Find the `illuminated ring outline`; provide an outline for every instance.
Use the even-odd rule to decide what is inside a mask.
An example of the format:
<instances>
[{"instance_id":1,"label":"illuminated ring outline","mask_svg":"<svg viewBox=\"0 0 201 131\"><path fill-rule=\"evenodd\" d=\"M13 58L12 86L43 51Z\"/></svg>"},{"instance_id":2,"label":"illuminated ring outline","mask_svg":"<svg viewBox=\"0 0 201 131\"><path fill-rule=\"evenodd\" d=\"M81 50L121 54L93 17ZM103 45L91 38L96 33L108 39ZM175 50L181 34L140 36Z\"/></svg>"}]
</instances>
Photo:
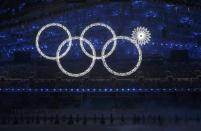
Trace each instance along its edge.
<instances>
[{"instance_id":1,"label":"illuminated ring outline","mask_svg":"<svg viewBox=\"0 0 201 131\"><path fill-rule=\"evenodd\" d=\"M45 58L49 60L56 60L56 57L49 56L43 53L41 49L40 48L39 43L39 39L42 32L46 29L50 27L59 27L63 29L68 35L69 43L68 47L64 53L59 56L59 58L61 58L65 56L68 52L70 49L72 45L72 37L70 31L69 32L68 28L61 24L57 23L50 23L46 25L41 28L37 34L36 39L36 48L40 55Z\"/></svg>"},{"instance_id":2,"label":"illuminated ring outline","mask_svg":"<svg viewBox=\"0 0 201 131\"><path fill-rule=\"evenodd\" d=\"M86 55L91 58L93 59L94 58L98 60L100 60L100 59L109 57L114 51L116 47L117 42L115 41L117 40L114 40L114 44L110 52L109 51L106 55L102 56L94 56L88 53L85 49L83 43L82 39L80 42L80 45L82 50L85 54ZM84 38L85 33L91 28L97 26L105 27L107 29L112 33L114 39L115 38L117 37L115 32L110 26L103 23L95 23L91 24L86 27L85 28L82 32L80 37L82 38L80 39Z\"/></svg>"},{"instance_id":3,"label":"illuminated ring outline","mask_svg":"<svg viewBox=\"0 0 201 131\"><path fill-rule=\"evenodd\" d=\"M89 45L92 50L93 57L94 56L96 56L96 52L91 42L84 38L81 38L77 36L73 37L71 39L67 39L65 40L60 44L56 53L56 61L59 68L64 74L72 77L80 77L85 75L90 72L93 67L94 66L96 61L95 57L92 58L92 61L90 65L84 72L79 73L75 74L77 73L71 73L65 70L61 64L60 59L60 53L63 46L70 41L74 40L78 40L83 41Z\"/></svg>"},{"instance_id":4,"label":"illuminated ring outline","mask_svg":"<svg viewBox=\"0 0 201 131\"><path fill-rule=\"evenodd\" d=\"M113 38L107 41L103 48L101 53L102 55L102 57L105 53L107 47L112 41L120 39L127 40L129 41L137 48L139 56L138 58L138 62L137 63L133 69L129 71L124 73L120 73L115 71L110 68L106 62L105 58L102 58L102 61L105 68L112 74L118 76L127 76L132 74L133 73L140 67L142 59L142 52L140 47L134 40L129 37L123 36L118 36L115 38Z\"/></svg>"}]
</instances>

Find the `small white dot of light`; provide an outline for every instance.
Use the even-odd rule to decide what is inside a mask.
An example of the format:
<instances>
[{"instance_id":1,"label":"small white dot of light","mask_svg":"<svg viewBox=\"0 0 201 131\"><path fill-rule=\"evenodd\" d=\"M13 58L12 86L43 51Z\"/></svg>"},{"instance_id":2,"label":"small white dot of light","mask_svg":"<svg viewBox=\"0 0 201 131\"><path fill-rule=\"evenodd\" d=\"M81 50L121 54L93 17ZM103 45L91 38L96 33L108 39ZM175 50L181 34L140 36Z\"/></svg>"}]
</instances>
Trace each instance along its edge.
<instances>
[{"instance_id":1,"label":"small white dot of light","mask_svg":"<svg viewBox=\"0 0 201 131\"><path fill-rule=\"evenodd\" d=\"M54 91L56 91L55 87L53 90Z\"/></svg>"},{"instance_id":2,"label":"small white dot of light","mask_svg":"<svg viewBox=\"0 0 201 131\"><path fill-rule=\"evenodd\" d=\"M96 91L95 87L93 90L94 91Z\"/></svg>"},{"instance_id":3,"label":"small white dot of light","mask_svg":"<svg viewBox=\"0 0 201 131\"><path fill-rule=\"evenodd\" d=\"M87 52L84 47L83 42L81 39L80 42L81 49L84 53L84 54L93 59L97 59L101 60L100 59L109 57L114 51L116 47L116 41L115 39L114 44L110 52L108 52L108 54L100 56L95 56L94 54L92 55ZM80 36L81 38L82 39L83 39L85 34L89 29L93 27L98 26L104 27L110 31L114 39L115 37L116 39L116 34L115 32L110 26L103 23L93 23L91 24L86 27L85 28L82 32Z\"/></svg>"},{"instance_id":4,"label":"small white dot of light","mask_svg":"<svg viewBox=\"0 0 201 131\"><path fill-rule=\"evenodd\" d=\"M188 91L190 91L190 88L188 88Z\"/></svg>"},{"instance_id":5,"label":"small white dot of light","mask_svg":"<svg viewBox=\"0 0 201 131\"><path fill-rule=\"evenodd\" d=\"M116 89L116 91L119 91L119 89Z\"/></svg>"},{"instance_id":6,"label":"small white dot of light","mask_svg":"<svg viewBox=\"0 0 201 131\"><path fill-rule=\"evenodd\" d=\"M124 91L123 87L121 90Z\"/></svg>"},{"instance_id":7,"label":"small white dot of light","mask_svg":"<svg viewBox=\"0 0 201 131\"><path fill-rule=\"evenodd\" d=\"M142 89L140 88L137 90L142 91Z\"/></svg>"},{"instance_id":8,"label":"small white dot of light","mask_svg":"<svg viewBox=\"0 0 201 131\"><path fill-rule=\"evenodd\" d=\"M110 91L113 91L113 89L110 89Z\"/></svg>"},{"instance_id":9,"label":"small white dot of light","mask_svg":"<svg viewBox=\"0 0 201 131\"><path fill-rule=\"evenodd\" d=\"M61 92L62 90L60 87L59 91Z\"/></svg>"},{"instance_id":10,"label":"small white dot of light","mask_svg":"<svg viewBox=\"0 0 201 131\"><path fill-rule=\"evenodd\" d=\"M130 91L130 89L127 89L127 91Z\"/></svg>"},{"instance_id":11,"label":"small white dot of light","mask_svg":"<svg viewBox=\"0 0 201 131\"><path fill-rule=\"evenodd\" d=\"M175 88L174 90L176 91L178 89Z\"/></svg>"},{"instance_id":12,"label":"small white dot of light","mask_svg":"<svg viewBox=\"0 0 201 131\"><path fill-rule=\"evenodd\" d=\"M66 91L68 91L67 87L65 90Z\"/></svg>"},{"instance_id":13,"label":"small white dot of light","mask_svg":"<svg viewBox=\"0 0 201 131\"><path fill-rule=\"evenodd\" d=\"M131 89L134 91L135 91L135 88Z\"/></svg>"},{"instance_id":14,"label":"small white dot of light","mask_svg":"<svg viewBox=\"0 0 201 131\"><path fill-rule=\"evenodd\" d=\"M20 89L18 89L16 90L20 91Z\"/></svg>"},{"instance_id":15,"label":"small white dot of light","mask_svg":"<svg viewBox=\"0 0 201 131\"><path fill-rule=\"evenodd\" d=\"M151 87L151 91L153 91L153 89Z\"/></svg>"},{"instance_id":16,"label":"small white dot of light","mask_svg":"<svg viewBox=\"0 0 201 131\"><path fill-rule=\"evenodd\" d=\"M90 90L91 89L87 89L88 93Z\"/></svg>"},{"instance_id":17,"label":"small white dot of light","mask_svg":"<svg viewBox=\"0 0 201 131\"><path fill-rule=\"evenodd\" d=\"M106 91L109 90L105 88L104 90Z\"/></svg>"},{"instance_id":18,"label":"small white dot of light","mask_svg":"<svg viewBox=\"0 0 201 131\"><path fill-rule=\"evenodd\" d=\"M0 92L2 90L0 87Z\"/></svg>"},{"instance_id":19,"label":"small white dot of light","mask_svg":"<svg viewBox=\"0 0 201 131\"><path fill-rule=\"evenodd\" d=\"M70 90L73 91L73 89Z\"/></svg>"},{"instance_id":20,"label":"small white dot of light","mask_svg":"<svg viewBox=\"0 0 201 131\"><path fill-rule=\"evenodd\" d=\"M76 89L76 91L79 91L79 89Z\"/></svg>"},{"instance_id":21,"label":"small white dot of light","mask_svg":"<svg viewBox=\"0 0 201 131\"><path fill-rule=\"evenodd\" d=\"M85 91L85 89L82 89L82 91Z\"/></svg>"},{"instance_id":22,"label":"small white dot of light","mask_svg":"<svg viewBox=\"0 0 201 131\"><path fill-rule=\"evenodd\" d=\"M46 91L49 91L49 89L46 89Z\"/></svg>"},{"instance_id":23,"label":"small white dot of light","mask_svg":"<svg viewBox=\"0 0 201 131\"><path fill-rule=\"evenodd\" d=\"M102 91L102 89L99 89L99 91Z\"/></svg>"}]
</instances>

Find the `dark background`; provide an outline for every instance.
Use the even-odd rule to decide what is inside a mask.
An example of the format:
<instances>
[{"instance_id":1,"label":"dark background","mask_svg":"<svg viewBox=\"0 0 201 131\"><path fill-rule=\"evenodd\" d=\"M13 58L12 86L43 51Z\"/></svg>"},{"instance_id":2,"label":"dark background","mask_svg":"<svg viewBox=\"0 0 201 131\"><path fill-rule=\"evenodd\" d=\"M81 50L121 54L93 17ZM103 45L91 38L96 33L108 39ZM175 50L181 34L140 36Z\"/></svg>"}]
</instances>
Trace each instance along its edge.
<instances>
[{"instance_id":1,"label":"dark background","mask_svg":"<svg viewBox=\"0 0 201 131\"><path fill-rule=\"evenodd\" d=\"M24 130L28 128L36 129L32 125L38 126L42 130L47 130L51 126L58 126L63 129L76 130L80 127L87 130L101 129L106 127L111 126L113 130L130 130L134 129L151 130L149 129L159 130L180 129L180 124L188 130L193 122L195 130L200 130L201 111L200 113L201 74L201 1L197 0L31 0L33 1L23 0L16 1L8 0L0 0L0 124L3 130ZM139 26L143 26L150 30L151 36L151 40L148 44L141 46L142 52L142 63L139 69L131 75L126 77L118 77L111 74L104 68L101 61L97 61L93 69L87 75L78 78L68 77L61 72L54 61L47 60L40 56L35 47L35 41L36 35L40 28L45 25L52 22L60 23L66 26L70 31L73 36L79 36L85 27L93 23L99 22L107 24L112 27L116 34L131 37L132 31ZM136 65L137 51L128 41L123 41L119 40L117 47L113 54L106 59L112 69L120 71L128 71ZM63 58L62 63L65 68L71 72L77 73L86 69L90 63L91 59L86 56L81 50L78 41L73 41L73 45L71 50L68 55ZM62 41L66 39L66 33L57 28L50 28L41 34L40 45L43 52L51 56L55 56L57 48ZM107 30L100 27L96 27L87 32L85 36L94 46L99 56L105 42L112 37L111 33ZM124 127L124 125L132 125L132 127ZM157 126L157 129L151 126ZM139 125L144 127L138 128ZM121 129L119 125L123 126ZM19 126L22 128L15 128Z\"/></svg>"}]
</instances>

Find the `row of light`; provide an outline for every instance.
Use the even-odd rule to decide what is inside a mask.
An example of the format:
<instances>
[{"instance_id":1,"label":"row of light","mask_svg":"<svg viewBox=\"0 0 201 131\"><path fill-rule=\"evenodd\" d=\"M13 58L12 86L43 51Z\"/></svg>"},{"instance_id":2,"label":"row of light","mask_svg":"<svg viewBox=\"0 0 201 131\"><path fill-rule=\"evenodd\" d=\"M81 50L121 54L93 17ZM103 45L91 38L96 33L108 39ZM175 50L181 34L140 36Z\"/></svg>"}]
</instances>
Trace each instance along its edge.
<instances>
[{"instance_id":1,"label":"row of light","mask_svg":"<svg viewBox=\"0 0 201 131\"><path fill-rule=\"evenodd\" d=\"M170 48L179 47L187 49L186 48L188 49L188 47L191 48L195 47L193 48L198 48L198 46L196 45L192 46L194 45L190 45L184 44L185 45L181 44L174 44L170 43L172 44L166 43L157 44L154 42L153 42L148 45L153 45L166 46ZM17 51L24 51L35 50L35 47L22 47L24 48L19 49L21 48L15 49L17 48L9 49L9 54L11 54ZM40 48L42 49L47 49L48 47L49 46L45 45ZM4 50L0 50L0 52L5 52L3 51L7 52L6 49L2 49Z\"/></svg>"},{"instance_id":2,"label":"row of light","mask_svg":"<svg viewBox=\"0 0 201 131\"><path fill-rule=\"evenodd\" d=\"M13 92L28 92L32 93L36 92L47 93L55 92L77 93L103 93L101 92L110 93L110 92L113 93L113 92L120 93L126 93L145 92L200 92L201 90L201 88L148 88L150 89L146 88L37 88L39 89L33 88L0 88L0 92L8 92L12 93Z\"/></svg>"},{"instance_id":3,"label":"row of light","mask_svg":"<svg viewBox=\"0 0 201 131\"><path fill-rule=\"evenodd\" d=\"M194 48L192 47L197 48L198 48L198 45L186 44L175 44L174 42L170 43L160 43L160 44L153 42L152 42L148 45L155 45L162 46L177 47L184 47L188 48L189 47ZM24 47L16 49L17 48L9 49L10 53L11 51L15 52L13 51L26 50L33 50L36 48L34 46L30 47ZM49 46L45 45L40 48L44 49L47 49L48 47ZM3 50L6 50L4 47ZM2 53L2 50L1 51Z\"/></svg>"}]
</instances>

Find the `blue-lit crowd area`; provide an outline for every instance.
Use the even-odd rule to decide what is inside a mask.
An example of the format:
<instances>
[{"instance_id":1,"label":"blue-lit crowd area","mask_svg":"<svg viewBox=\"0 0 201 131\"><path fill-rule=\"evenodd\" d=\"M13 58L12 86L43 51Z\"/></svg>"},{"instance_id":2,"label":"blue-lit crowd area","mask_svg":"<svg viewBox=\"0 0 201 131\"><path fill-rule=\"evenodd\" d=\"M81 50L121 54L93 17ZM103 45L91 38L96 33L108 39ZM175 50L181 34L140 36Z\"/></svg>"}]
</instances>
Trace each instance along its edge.
<instances>
[{"instance_id":1,"label":"blue-lit crowd area","mask_svg":"<svg viewBox=\"0 0 201 131\"><path fill-rule=\"evenodd\" d=\"M6 125L9 128L3 128L0 126L0 130L9 130L10 125L22 125L22 128L16 128L16 130L24 131L23 125L36 125L45 131L47 125L60 125L67 126L69 130L81 131L82 129L90 131L92 127L88 128L89 125L97 126L99 130L121 131L119 130L129 131L134 129L143 131L151 128L157 131L166 130L172 130L168 125L173 125L174 129L180 125L184 125L183 130L200 130L201 116L200 107L201 78L201 1L197 0L113 0L36 0L30 1L26 0L14 1L8 0L0 0L0 111L0 125ZM116 76L108 72L101 60L97 60L92 70L87 74L79 78L70 77L62 73L58 66L56 61L46 59L39 54L36 48L36 36L39 30L45 25L51 23L60 23L68 28L72 36L80 36L85 27L93 23L104 23L110 26L115 32L117 36L123 36L132 37L132 31L136 28L141 26L147 28L151 34L150 42L145 45L140 45L142 52L142 62L138 70L129 76L123 77ZM126 72L132 69L137 63L139 54L136 48L131 42L124 40L118 40L116 48L112 54L106 60L109 66L114 70L120 72ZM63 66L67 71L74 73L82 72L88 68L92 59L85 55L81 49L79 40L73 40L71 48L67 55L60 59ZM61 43L68 38L68 34L58 27L50 27L41 34L39 43L42 51L49 56L55 57L58 48ZM100 56L104 45L112 36L111 32L105 28L98 26L92 28L85 33L84 37L91 42L95 49L97 56ZM106 48L106 53L112 50L112 43ZM92 52L88 46L84 44L85 49L92 54ZM64 52L69 43L66 44L60 52ZM155 129L155 125L161 127ZM196 125L191 127L192 122ZM124 125L131 125L128 127L124 127ZM80 129L75 125L79 125ZM188 128L186 123L189 123Z\"/></svg>"}]
</instances>

